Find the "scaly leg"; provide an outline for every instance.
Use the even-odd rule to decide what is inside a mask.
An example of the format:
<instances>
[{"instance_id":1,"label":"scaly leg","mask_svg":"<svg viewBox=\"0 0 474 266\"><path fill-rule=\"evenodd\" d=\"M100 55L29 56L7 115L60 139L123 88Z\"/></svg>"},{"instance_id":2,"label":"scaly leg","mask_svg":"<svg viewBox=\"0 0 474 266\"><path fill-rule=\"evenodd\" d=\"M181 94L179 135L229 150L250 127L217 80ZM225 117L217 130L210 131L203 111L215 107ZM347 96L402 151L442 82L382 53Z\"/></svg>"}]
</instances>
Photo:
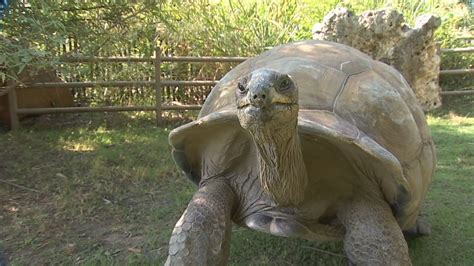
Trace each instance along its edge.
<instances>
[{"instance_id":1,"label":"scaly leg","mask_svg":"<svg viewBox=\"0 0 474 266\"><path fill-rule=\"evenodd\" d=\"M232 224L231 215L234 203L234 193L227 183L220 181L212 181L200 188L193 197L187 208L177 223L173 231L169 244L169 255L165 265L225 265L228 259Z\"/></svg>"},{"instance_id":2,"label":"scaly leg","mask_svg":"<svg viewBox=\"0 0 474 266\"><path fill-rule=\"evenodd\" d=\"M411 265L407 244L400 228L388 205L384 202L371 201L365 200L355 200L344 206L337 215L342 222L346 229L346 234L344 240L344 249L351 263L357 265Z\"/></svg>"}]
</instances>

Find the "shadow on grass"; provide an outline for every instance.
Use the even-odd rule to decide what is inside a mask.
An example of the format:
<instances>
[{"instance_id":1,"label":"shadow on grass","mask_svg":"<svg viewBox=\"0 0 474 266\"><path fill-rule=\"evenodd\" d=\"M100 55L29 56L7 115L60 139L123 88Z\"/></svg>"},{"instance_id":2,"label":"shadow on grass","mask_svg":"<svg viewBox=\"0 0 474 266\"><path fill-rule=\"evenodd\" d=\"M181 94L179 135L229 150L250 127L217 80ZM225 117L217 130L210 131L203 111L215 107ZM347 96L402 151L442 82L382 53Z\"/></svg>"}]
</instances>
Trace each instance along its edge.
<instances>
[{"instance_id":1,"label":"shadow on grass","mask_svg":"<svg viewBox=\"0 0 474 266\"><path fill-rule=\"evenodd\" d=\"M474 245L474 199L471 195L474 195L474 120L468 109L472 110L473 106L460 105L457 113L463 116L457 116L446 112L442 116L429 119L430 124L438 155L437 169L422 212L427 216L432 225L432 235L410 241L411 256L415 265L471 265L474 261L474 254L465 250L471 250ZM461 113L460 109L468 112Z\"/></svg>"},{"instance_id":2,"label":"shadow on grass","mask_svg":"<svg viewBox=\"0 0 474 266\"><path fill-rule=\"evenodd\" d=\"M122 262L153 264L166 258L167 245L172 228L192 194L194 188L178 171L171 159L167 138L169 131L166 127L155 127L153 119L147 117L131 118L121 114L104 117L81 114L43 117L23 122L21 130L0 135L0 178L8 183L0 183L0 207L2 211L0 218L0 246L4 247L8 260L15 264L28 264L34 261L39 264L67 264L78 263L107 264Z\"/></svg>"},{"instance_id":3,"label":"shadow on grass","mask_svg":"<svg viewBox=\"0 0 474 266\"><path fill-rule=\"evenodd\" d=\"M436 117L440 117L448 115L451 113L453 113L459 116L468 117L474 117L474 95L470 96L443 96L443 107L429 112L429 114Z\"/></svg>"},{"instance_id":4,"label":"shadow on grass","mask_svg":"<svg viewBox=\"0 0 474 266\"><path fill-rule=\"evenodd\" d=\"M167 245L172 228L188 203L195 190L194 186L179 173L171 159L167 138L170 129L178 124L169 121L162 127L155 126L154 117L147 115L105 114L83 114L44 117L24 122L21 130L0 135L0 172L2 179L42 192L38 193L3 184L0 185L0 202L3 212L0 219L0 245L5 248L9 260L16 264L42 263L59 264L85 263L90 264L154 264L165 261L167 253ZM415 265L469 265L474 261L474 255L468 252L474 245L474 200L472 196L474 192L474 123L470 104L453 103L453 109L437 111L431 114L430 124L437 147L439 160L437 171L423 211L431 222L434 235L409 241L411 256ZM231 265L343 265L348 262L342 256L342 243L321 244L304 240L281 238L241 228L234 228L231 249Z\"/></svg>"},{"instance_id":5,"label":"shadow on grass","mask_svg":"<svg viewBox=\"0 0 474 266\"><path fill-rule=\"evenodd\" d=\"M86 127L90 128L103 127L119 129L127 126L150 127L157 126L154 112L114 112L110 113L106 112L100 112L98 113L79 113L57 114L25 117L21 122L20 125L26 127L32 127L37 130L42 129L52 129L60 127ZM198 111L190 111L182 112L169 111L163 112L162 119L162 123L160 127L165 128L173 128L191 121L197 117Z\"/></svg>"}]
</instances>

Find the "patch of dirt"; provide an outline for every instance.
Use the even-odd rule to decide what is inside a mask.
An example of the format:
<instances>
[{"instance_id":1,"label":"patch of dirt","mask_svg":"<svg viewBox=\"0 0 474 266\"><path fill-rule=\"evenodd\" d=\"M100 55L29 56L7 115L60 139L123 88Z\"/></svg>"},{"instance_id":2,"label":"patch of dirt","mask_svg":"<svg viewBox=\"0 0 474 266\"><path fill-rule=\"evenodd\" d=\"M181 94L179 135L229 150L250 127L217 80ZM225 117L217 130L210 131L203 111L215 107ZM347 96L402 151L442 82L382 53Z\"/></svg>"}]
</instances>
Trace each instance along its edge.
<instances>
[{"instance_id":1,"label":"patch of dirt","mask_svg":"<svg viewBox=\"0 0 474 266\"><path fill-rule=\"evenodd\" d=\"M144 241L144 237L140 235L133 236L130 232L112 232L104 234L100 241L103 246L110 249L129 250L129 249L137 251L139 250L141 245Z\"/></svg>"}]
</instances>

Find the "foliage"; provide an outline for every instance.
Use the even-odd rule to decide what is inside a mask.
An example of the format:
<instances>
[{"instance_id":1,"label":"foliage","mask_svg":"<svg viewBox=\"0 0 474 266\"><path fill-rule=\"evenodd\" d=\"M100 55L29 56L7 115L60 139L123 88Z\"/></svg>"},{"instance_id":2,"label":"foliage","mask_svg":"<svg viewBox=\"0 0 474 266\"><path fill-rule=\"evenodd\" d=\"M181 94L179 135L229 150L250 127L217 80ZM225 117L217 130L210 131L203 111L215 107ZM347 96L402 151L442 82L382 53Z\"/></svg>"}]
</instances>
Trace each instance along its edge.
<instances>
[{"instance_id":1,"label":"foliage","mask_svg":"<svg viewBox=\"0 0 474 266\"><path fill-rule=\"evenodd\" d=\"M236 0L217 0L177 1L173 0L151 1L55 1L51 0L33 1L23 1L13 0L4 19L0 23L0 65L6 66L6 71L0 72L1 78L14 78L29 64L34 69L58 69L67 81L119 80L153 80L153 69L151 65L131 63L63 64L60 56L67 55L112 56L134 56L147 57L153 55L155 46L160 45L163 54L203 56L207 55L252 56L260 53L269 47L297 40L310 39L312 26L338 5L347 7L359 13L369 9L392 7L404 13L408 23L414 24L416 16L430 11L442 16L443 26L436 33L437 39L446 47L464 45L454 39L460 31L470 32L473 24L472 13L466 6L454 0L392 0L348 1L328 0L322 1L300 0ZM119 89L113 88L91 88L75 91L76 99L83 104L151 104L155 95L150 88ZM218 79L231 68L232 64L167 63L162 66L163 78L179 80L202 79ZM165 89L163 96L165 101L180 101L184 103L201 103L211 87L199 88L170 87ZM442 58L446 67L456 66L469 67L473 60L472 55L450 55Z\"/></svg>"},{"instance_id":2,"label":"foliage","mask_svg":"<svg viewBox=\"0 0 474 266\"><path fill-rule=\"evenodd\" d=\"M296 0L284 1L267 0L261 1L222 1L222 3L212 3L202 1L189 1L184 5L171 5L161 14L161 19L169 30L163 34L165 42L181 44L179 54L206 55L210 54L219 55L252 56L260 53L269 47L305 38L309 35L300 29L302 19L301 15L302 11Z\"/></svg>"},{"instance_id":3,"label":"foliage","mask_svg":"<svg viewBox=\"0 0 474 266\"><path fill-rule=\"evenodd\" d=\"M195 191L195 187L176 168L171 158L167 139L168 127L159 128L154 125L153 117L136 114L133 120L123 114L69 115L39 118L24 124L21 130L0 135L0 179L9 183L0 182L0 243L12 265L36 264L137 265L162 265L166 258L169 238L173 227ZM410 253L415 265L472 265L474 254L468 251L474 246L474 200L472 196L474 192L474 106L468 102L457 101L445 108L429 114L428 120L438 152L438 167L422 211L433 226L433 235L409 241ZM322 244L304 240L283 238L234 227L231 248L231 265L346 265L341 243Z\"/></svg>"},{"instance_id":4,"label":"foliage","mask_svg":"<svg viewBox=\"0 0 474 266\"><path fill-rule=\"evenodd\" d=\"M154 264L165 261L170 231L195 190L177 170L170 158L167 141L168 129L154 127L152 117L134 113L131 119L125 115L88 115L56 116L54 122L45 117L17 132L0 135L0 178L9 183L0 183L0 248L4 248L14 264L71 264L75 263L98 264ZM0 73L2 79L15 77L28 65L38 69L58 69L67 80L152 80L153 67L148 64L117 63L111 64L63 64L61 55L152 56L156 45L160 45L164 55L221 55L252 56L281 43L310 38L313 24L322 20L324 15L338 5L349 7L357 12L389 5L402 11L410 24L419 13L434 12L442 16L443 24L436 34L443 47L459 47L467 44L455 39L458 34L472 32L472 14L465 6L448 1L434 0L419 0L321 1L301 0L173 1L86 1L44 0L36 1L12 1L7 15L0 23L0 65L7 68ZM457 108L453 113L444 108L429 115L429 121L438 149L439 165L424 211L433 223L433 236L410 241L411 255L416 265L432 265L472 264L474 256L465 250L472 249L474 229L472 222L474 213L472 176L474 161L472 142L474 134L473 97L467 97L461 102L454 101L450 107ZM294 239L284 239L235 228L230 259L236 264L318 264L342 264L345 259L315 250L319 249L341 254L341 244L322 245ZM77 97L88 104L150 104L153 100L153 91L145 88L118 89L106 88L76 91ZM218 79L233 65L227 64L163 64L163 79ZM202 102L209 88L189 89L165 87L164 100L177 100L187 103ZM472 67L472 55L451 55L443 58L445 68Z\"/></svg>"},{"instance_id":5,"label":"foliage","mask_svg":"<svg viewBox=\"0 0 474 266\"><path fill-rule=\"evenodd\" d=\"M21 71L25 64L32 64L39 68L58 67L59 60L58 55L66 54L70 55L78 53L86 55L103 55L101 56L130 54L139 55L152 55L154 47L154 37L156 37L156 23L155 18L149 10L155 10L155 4L151 2L140 4L117 2L107 4L97 3L93 1L46 1L13 1L5 18L2 22L1 42L2 46L0 51L3 56L0 62L8 67L8 74L15 75Z\"/></svg>"}]
</instances>

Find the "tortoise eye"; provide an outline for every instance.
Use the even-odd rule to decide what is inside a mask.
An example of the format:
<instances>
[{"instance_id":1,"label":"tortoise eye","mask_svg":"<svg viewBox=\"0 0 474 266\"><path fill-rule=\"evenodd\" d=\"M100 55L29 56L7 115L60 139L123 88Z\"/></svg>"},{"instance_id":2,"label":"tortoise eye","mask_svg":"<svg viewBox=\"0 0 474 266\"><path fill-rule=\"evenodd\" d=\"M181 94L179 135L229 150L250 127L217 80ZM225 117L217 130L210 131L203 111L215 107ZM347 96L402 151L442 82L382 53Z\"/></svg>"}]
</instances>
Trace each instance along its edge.
<instances>
[{"instance_id":1,"label":"tortoise eye","mask_svg":"<svg viewBox=\"0 0 474 266\"><path fill-rule=\"evenodd\" d=\"M285 91L291 88L291 84L289 79L286 78L284 79L280 82L279 90L281 91Z\"/></svg>"},{"instance_id":2,"label":"tortoise eye","mask_svg":"<svg viewBox=\"0 0 474 266\"><path fill-rule=\"evenodd\" d=\"M246 91L247 90L246 87L239 82L238 85L238 90L242 93Z\"/></svg>"}]
</instances>

